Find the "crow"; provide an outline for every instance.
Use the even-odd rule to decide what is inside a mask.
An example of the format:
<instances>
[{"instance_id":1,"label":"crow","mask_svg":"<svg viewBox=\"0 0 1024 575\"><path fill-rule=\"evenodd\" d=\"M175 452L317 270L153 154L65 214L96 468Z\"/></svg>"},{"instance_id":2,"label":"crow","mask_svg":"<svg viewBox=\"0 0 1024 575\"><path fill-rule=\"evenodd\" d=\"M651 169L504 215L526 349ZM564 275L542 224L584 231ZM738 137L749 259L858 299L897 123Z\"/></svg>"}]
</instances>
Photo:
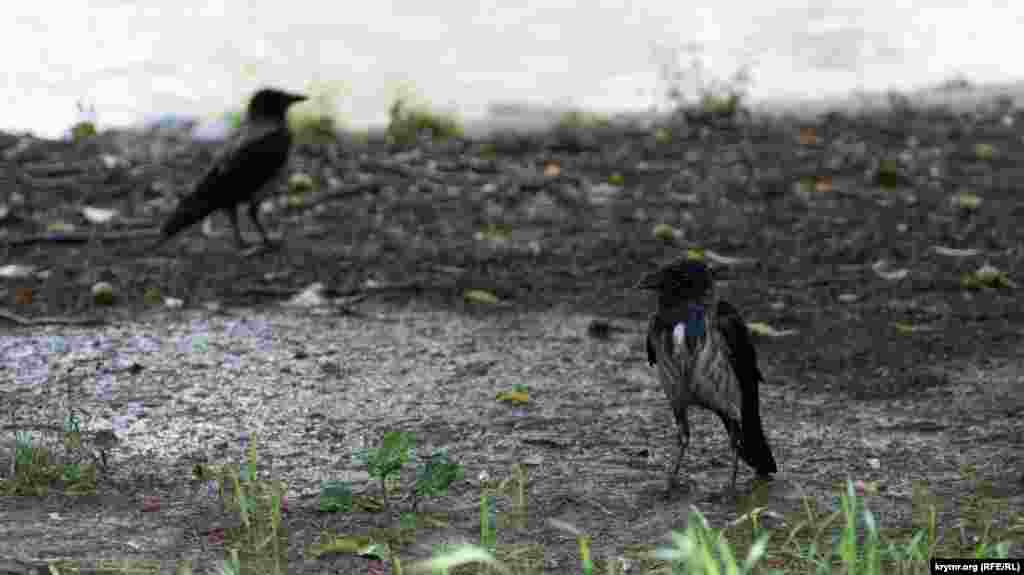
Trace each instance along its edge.
<instances>
[{"instance_id":1,"label":"crow","mask_svg":"<svg viewBox=\"0 0 1024 575\"><path fill-rule=\"evenodd\" d=\"M728 433L734 454L734 461L731 488L735 490L739 458L755 469L759 477L766 478L777 471L776 463L765 437L759 411L758 385L764 379L757 365L756 353L749 331L736 308L716 295L711 271L703 263L683 258L647 275L636 284L635 288L657 292L658 297L657 310L650 319L646 339L646 347L649 364L656 367L661 383L670 403L677 426L679 453L668 479L668 491L678 486L677 475L690 438L688 412L689 406L698 406L714 412L722 421Z\"/></svg>"},{"instance_id":2,"label":"crow","mask_svg":"<svg viewBox=\"0 0 1024 575\"><path fill-rule=\"evenodd\" d=\"M234 229L235 239L240 251L245 247L238 223L237 205L248 202L248 213L263 239L264 245L269 246L270 240L258 218L259 202L265 194L265 189L272 185L287 162L292 140L286 121L287 110L292 104L308 99L303 95L290 93L275 89L265 88L254 93L248 105L245 121L217 157L212 165L198 181L190 194L181 200L176 209L163 224L158 241L150 249L157 248L180 232L218 210L226 212Z\"/></svg>"}]
</instances>

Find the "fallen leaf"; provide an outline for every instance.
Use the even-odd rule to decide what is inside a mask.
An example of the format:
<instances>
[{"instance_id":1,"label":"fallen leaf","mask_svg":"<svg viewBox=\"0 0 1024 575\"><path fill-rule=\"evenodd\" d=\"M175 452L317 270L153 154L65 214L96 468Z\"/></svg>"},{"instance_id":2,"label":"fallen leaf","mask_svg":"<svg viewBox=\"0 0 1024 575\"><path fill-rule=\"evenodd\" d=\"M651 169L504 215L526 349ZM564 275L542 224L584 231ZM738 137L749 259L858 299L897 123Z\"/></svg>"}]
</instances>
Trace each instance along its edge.
<instances>
[{"instance_id":1,"label":"fallen leaf","mask_svg":"<svg viewBox=\"0 0 1024 575\"><path fill-rule=\"evenodd\" d=\"M119 213L115 210L84 206L82 210L83 215L87 221L96 224L102 224L107 223L114 219Z\"/></svg>"},{"instance_id":2,"label":"fallen leaf","mask_svg":"<svg viewBox=\"0 0 1024 575\"><path fill-rule=\"evenodd\" d=\"M906 334L933 331L933 328L928 326L922 326L896 321L891 324L898 332Z\"/></svg>"},{"instance_id":3,"label":"fallen leaf","mask_svg":"<svg viewBox=\"0 0 1024 575\"><path fill-rule=\"evenodd\" d=\"M500 392L496 398L498 401L511 403L519 405L527 404L529 401L529 397L528 393L519 391L509 391L507 392Z\"/></svg>"},{"instance_id":4,"label":"fallen leaf","mask_svg":"<svg viewBox=\"0 0 1024 575\"><path fill-rule=\"evenodd\" d=\"M982 251L975 249L958 249L941 246L933 246L933 251L940 255L952 257L969 257L979 255Z\"/></svg>"},{"instance_id":5,"label":"fallen leaf","mask_svg":"<svg viewBox=\"0 0 1024 575\"><path fill-rule=\"evenodd\" d=\"M313 307L323 305L326 301L322 294L325 286L320 282L316 282L311 284L301 292L288 300L281 304L289 307Z\"/></svg>"},{"instance_id":6,"label":"fallen leaf","mask_svg":"<svg viewBox=\"0 0 1024 575\"><path fill-rule=\"evenodd\" d=\"M0 267L0 278L11 279L15 279L28 277L35 272L36 268L33 266L13 264L11 264Z\"/></svg>"},{"instance_id":7,"label":"fallen leaf","mask_svg":"<svg viewBox=\"0 0 1024 575\"><path fill-rule=\"evenodd\" d=\"M808 146L817 144L819 140L814 127L801 127L799 134L799 141L801 145Z\"/></svg>"},{"instance_id":8,"label":"fallen leaf","mask_svg":"<svg viewBox=\"0 0 1024 575\"><path fill-rule=\"evenodd\" d=\"M318 557L330 553L337 553L358 555L362 555L371 553L370 548L373 543L369 537L361 536L338 536L326 542L318 545L314 545L311 551L314 557Z\"/></svg>"},{"instance_id":9,"label":"fallen leaf","mask_svg":"<svg viewBox=\"0 0 1024 575\"><path fill-rule=\"evenodd\" d=\"M54 222L49 224L48 224L46 228L48 232L61 233L68 233L72 232L77 228L72 224L64 222Z\"/></svg>"},{"instance_id":10,"label":"fallen leaf","mask_svg":"<svg viewBox=\"0 0 1024 575\"><path fill-rule=\"evenodd\" d=\"M475 289L471 289L464 292L464 298L467 302L480 304L493 305L499 303L499 299L495 295L488 291Z\"/></svg>"},{"instance_id":11,"label":"fallen leaf","mask_svg":"<svg viewBox=\"0 0 1024 575\"><path fill-rule=\"evenodd\" d=\"M91 293L93 297L94 302L101 305L109 305L113 304L115 297L114 287L108 282L101 281L93 285L91 289Z\"/></svg>"},{"instance_id":12,"label":"fallen leaf","mask_svg":"<svg viewBox=\"0 0 1024 575\"><path fill-rule=\"evenodd\" d=\"M117 168L121 168L129 166L129 162L123 158L110 154L104 154L99 157L107 170L112 170Z\"/></svg>"},{"instance_id":13,"label":"fallen leaf","mask_svg":"<svg viewBox=\"0 0 1024 575\"><path fill-rule=\"evenodd\" d=\"M148 305L158 305L163 301L163 297L161 292L159 288L155 287L150 287L145 290L143 297L143 301Z\"/></svg>"},{"instance_id":14,"label":"fallen leaf","mask_svg":"<svg viewBox=\"0 0 1024 575\"><path fill-rule=\"evenodd\" d=\"M161 506L161 501L159 497L155 496L144 496L143 499L141 509L144 512L152 512L160 510Z\"/></svg>"},{"instance_id":15,"label":"fallen leaf","mask_svg":"<svg viewBox=\"0 0 1024 575\"><path fill-rule=\"evenodd\" d=\"M764 322L748 322L747 325L748 329L753 333L758 335L770 337L782 337L797 334L797 330L790 329L788 330L777 330Z\"/></svg>"},{"instance_id":16,"label":"fallen leaf","mask_svg":"<svg viewBox=\"0 0 1024 575\"><path fill-rule=\"evenodd\" d=\"M501 228L493 225L474 233L474 239L478 241L488 241L496 243L503 243L508 241L508 233Z\"/></svg>"},{"instance_id":17,"label":"fallen leaf","mask_svg":"<svg viewBox=\"0 0 1024 575\"><path fill-rule=\"evenodd\" d=\"M681 231L667 224L659 223L653 229L653 236L658 239L664 241L671 241L682 235Z\"/></svg>"},{"instance_id":18,"label":"fallen leaf","mask_svg":"<svg viewBox=\"0 0 1024 575\"><path fill-rule=\"evenodd\" d=\"M909 274L909 270L904 268L894 269L890 269L887 262L884 260L879 260L872 265L872 270L881 278L891 281L898 281L904 279Z\"/></svg>"},{"instance_id":19,"label":"fallen leaf","mask_svg":"<svg viewBox=\"0 0 1024 575\"><path fill-rule=\"evenodd\" d=\"M996 153L996 149L993 145L985 143L976 143L974 148L976 157L985 160L992 159Z\"/></svg>"},{"instance_id":20,"label":"fallen leaf","mask_svg":"<svg viewBox=\"0 0 1024 575\"><path fill-rule=\"evenodd\" d=\"M816 189L816 179L810 176L801 178L793 184L794 190L795 193L805 200L810 198L810 194Z\"/></svg>"},{"instance_id":21,"label":"fallen leaf","mask_svg":"<svg viewBox=\"0 0 1024 575\"><path fill-rule=\"evenodd\" d=\"M1016 288L1017 284L1008 278L1006 273L987 263L975 271L964 276L961 281L962 286L971 289L978 289L983 287L992 288L1001 288L1005 287Z\"/></svg>"},{"instance_id":22,"label":"fallen leaf","mask_svg":"<svg viewBox=\"0 0 1024 575\"><path fill-rule=\"evenodd\" d=\"M982 199L978 196L970 192L960 192L950 197L951 204L955 207L970 211L975 210L982 204Z\"/></svg>"},{"instance_id":23,"label":"fallen leaf","mask_svg":"<svg viewBox=\"0 0 1024 575\"><path fill-rule=\"evenodd\" d=\"M287 186L290 194L303 194L311 191L315 188L313 179L307 174L299 172L301 173L295 173L290 176Z\"/></svg>"},{"instance_id":24,"label":"fallen leaf","mask_svg":"<svg viewBox=\"0 0 1024 575\"><path fill-rule=\"evenodd\" d=\"M33 292L32 288L26 287L18 287L15 291L15 303L18 305L30 305L33 300Z\"/></svg>"}]
</instances>

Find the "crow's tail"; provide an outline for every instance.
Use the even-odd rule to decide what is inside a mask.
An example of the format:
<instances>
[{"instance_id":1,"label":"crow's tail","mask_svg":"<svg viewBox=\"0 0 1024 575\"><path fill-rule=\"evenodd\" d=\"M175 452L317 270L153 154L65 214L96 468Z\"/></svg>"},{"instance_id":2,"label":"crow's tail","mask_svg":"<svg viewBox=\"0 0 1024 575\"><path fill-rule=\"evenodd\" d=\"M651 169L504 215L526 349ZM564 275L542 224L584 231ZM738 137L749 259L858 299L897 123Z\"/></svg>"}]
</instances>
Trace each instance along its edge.
<instances>
[{"instance_id":1,"label":"crow's tail","mask_svg":"<svg viewBox=\"0 0 1024 575\"><path fill-rule=\"evenodd\" d=\"M162 226L161 233L164 241L173 237L181 231L197 223L215 211L223 207L216 197L209 193L202 193L206 190L197 190L182 199L174 212Z\"/></svg>"},{"instance_id":2,"label":"crow's tail","mask_svg":"<svg viewBox=\"0 0 1024 575\"><path fill-rule=\"evenodd\" d=\"M759 475L767 475L777 472L777 466L765 436L759 411L759 400L757 386L758 381L755 380L752 385L744 386L741 409L742 419L742 434L740 456L746 463L756 470Z\"/></svg>"}]
</instances>

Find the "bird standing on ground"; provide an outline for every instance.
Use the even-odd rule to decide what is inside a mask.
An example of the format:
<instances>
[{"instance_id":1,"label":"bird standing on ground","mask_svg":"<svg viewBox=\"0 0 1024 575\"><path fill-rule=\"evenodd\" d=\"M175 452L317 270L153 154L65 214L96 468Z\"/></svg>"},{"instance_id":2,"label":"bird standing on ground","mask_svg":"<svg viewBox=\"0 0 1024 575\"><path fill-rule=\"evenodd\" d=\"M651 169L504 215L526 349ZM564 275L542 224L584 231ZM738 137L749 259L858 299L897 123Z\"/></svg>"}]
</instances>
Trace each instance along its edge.
<instances>
[{"instance_id":1,"label":"bird standing on ground","mask_svg":"<svg viewBox=\"0 0 1024 575\"><path fill-rule=\"evenodd\" d=\"M716 296L711 272L703 263L682 259L644 277L635 288L655 291L658 295L658 309L650 320L646 342L649 363L657 369L662 386L670 402L677 426L679 453L668 479L668 490L678 486L677 475L690 438L688 412L689 406L700 406L717 414L727 429L734 452L732 487L734 491L738 467L738 459L742 459L763 477L776 472L777 466L765 437L759 411L758 387L763 377L757 365L756 352L746 325L734 307Z\"/></svg>"},{"instance_id":2,"label":"bird standing on ground","mask_svg":"<svg viewBox=\"0 0 1024 575\"><path fill-rule=\"evenodd\" d=\"M265 188L272 184L287 162L292 142L286 119L287 110L293 104L307 99L305 95L294 94L274 89L261 89L254 94L249 103L245 120L208 170L197 183L192 193L182 199L176 209L162 226L160 238L153 248L158 247L186 228L200 221L219 209L227 214L234 229L236 243L240 249L244 248L236 208L243 203L248 203L248 213L267 246L271 242L258 218L259 204Z\"/></svg>"}]
</instances>

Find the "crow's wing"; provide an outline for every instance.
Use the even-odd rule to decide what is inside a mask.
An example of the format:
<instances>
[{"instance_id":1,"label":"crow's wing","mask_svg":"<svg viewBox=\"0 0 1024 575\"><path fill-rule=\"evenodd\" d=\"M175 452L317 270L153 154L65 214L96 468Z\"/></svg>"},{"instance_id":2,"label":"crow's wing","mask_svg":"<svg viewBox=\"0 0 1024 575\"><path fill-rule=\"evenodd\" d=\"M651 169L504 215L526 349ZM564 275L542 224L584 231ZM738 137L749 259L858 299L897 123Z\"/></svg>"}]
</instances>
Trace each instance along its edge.
<instances>
[{"instance_id":1,"label":"crow's wing","mask_svg":"<svg viewBox=\"0 0 1024 575\"><path fill-rule=\"evenodd\" d=\"M717 307L717 320L716 324L726 343L731 366L739 379L744 393L751 388L756 395L758 383L764 379L757 365L756 350L752 343L750 333L745 323L736 308L726 301L720 300Z\"/></svg>"},{"instance_id":2,"label":"crow's wing","mask_svg":"<svg viewBox=\"0 0 1024 575\"><path fill-rule=\"evenodd\" d=\"M269 181L276 176L287 161L291 138L286 125L278 123L260 122L249 122L244 124L218 155L212 165L199 180L192 193L182 199L175 211L162 226L162 235L167 238L198 222L216 210L233 208L240 203L251 201Z\"/></svg>"},{"instance_id":3,"label":"crow's wing","mask_svg":"<svg viewBox=\"0 0 1024 575\"><path fill-rule=\"evenodd\" d=\"M730 364L740 385L742 398L741 417L742 434L740 456L750 465L763 475L777 472L777 466L764 434L759 409L759 383L765 379L758 368L756 353L749 331L736 308L724 300L720 300L717 307L717 317L716 326L725 343Z\"/></svg>"}]
</instances>

